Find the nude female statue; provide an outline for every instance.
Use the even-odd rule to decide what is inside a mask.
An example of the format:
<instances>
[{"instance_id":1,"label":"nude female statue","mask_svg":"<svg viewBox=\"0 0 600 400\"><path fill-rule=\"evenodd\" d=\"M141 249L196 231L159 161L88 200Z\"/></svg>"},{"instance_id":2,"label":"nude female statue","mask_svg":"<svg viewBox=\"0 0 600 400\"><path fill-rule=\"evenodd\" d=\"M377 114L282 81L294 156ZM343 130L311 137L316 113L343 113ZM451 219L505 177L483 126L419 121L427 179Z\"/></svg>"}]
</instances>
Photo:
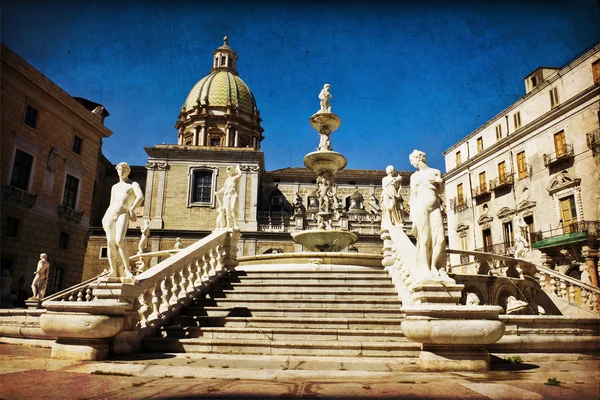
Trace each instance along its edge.
<instances>
[{"instance_id":1,"label":"nude female statue","mask_svg":"<svg viewBox=\"0 0 600 400\"><path fill-rule=\"evenodd\" d=\"M428 271L434 279L440 277L439 270L445 271L446 261L445 238L441 210L441 199L439 194L442 188L443 182L440 171L427 166L425 152L414 150L409 157L411 164L419 170L411 175L410 182L410 213L413 226L411 231L417 240L416 251L416 267L421 271Z\"/></svg>"},{"instance_id":2,"label":"nude female statue","mask_svg":"<svg viewBox=\"0 0 600 400\"><path fill-rule=\"evenodd\" d=\"M129 263L128 250L125 243L125 238L129 222L136 220L135 210L142 202L144 198L141 188L136 182L132 182L128 177L131 170L127 163L121 162L116 167L119 178L119 182L112 187L110 204L102 220L102 225L107 237L107 254L111 273L110 277L131 277L132 274L129 268Z\"/></svg>"},{"instance_id":3,"label":"nude female statue","mask_svg":"<svg viewBox=\"0 0 600 400\"><path fill-rule=\"evenodd\" d=\"M382 180L381 209L382 207L382 221L381 223L382 227L398 225L402 224L401 206L400 202L402 198L400 194L400 184L402 179L401 176L397 175L393 166L389 165L386 169L387 174Z\"/></svg>"},{"instance_id":4,"label":"nude female statue","mask_svg":"<svg viewBox=\"0 0 600 400\"><path fill-rule=\"evenodd\" d=\"M222 209L223 210L227 228L233 227L235 229L239 229L237 223L237 212L236 208L237 204L237 182L242 174L239 165L236 167L230 166L226 168L228 175L222 188L215 193L218 194L223 193Z\"/></svg>"}]
</instances>

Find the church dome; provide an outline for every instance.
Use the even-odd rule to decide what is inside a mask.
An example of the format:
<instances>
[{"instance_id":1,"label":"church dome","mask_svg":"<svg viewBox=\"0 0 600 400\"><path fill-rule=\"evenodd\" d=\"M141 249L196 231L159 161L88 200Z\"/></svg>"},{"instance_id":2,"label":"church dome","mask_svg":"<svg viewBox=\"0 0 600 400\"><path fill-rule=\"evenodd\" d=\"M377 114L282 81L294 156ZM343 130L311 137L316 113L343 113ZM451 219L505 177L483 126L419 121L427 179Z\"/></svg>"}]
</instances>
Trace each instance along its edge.
<instances>
[{"instance_id":1,"label":"church dome","mask_svg":"<svg viewBox=\"0 0 600 400\"><path fill-rule=\"evenodd\" d=\"M245 84L239 76L230 70L218 68L220 69L213 69L210 74L199 81L191 90L183 106L186 111L190 111L199 104L211 107L223 107L232 106L237 107L239 111L249 114L256 114L256 102L254 97L248 86Z\"/></svg>"}]
</instances>

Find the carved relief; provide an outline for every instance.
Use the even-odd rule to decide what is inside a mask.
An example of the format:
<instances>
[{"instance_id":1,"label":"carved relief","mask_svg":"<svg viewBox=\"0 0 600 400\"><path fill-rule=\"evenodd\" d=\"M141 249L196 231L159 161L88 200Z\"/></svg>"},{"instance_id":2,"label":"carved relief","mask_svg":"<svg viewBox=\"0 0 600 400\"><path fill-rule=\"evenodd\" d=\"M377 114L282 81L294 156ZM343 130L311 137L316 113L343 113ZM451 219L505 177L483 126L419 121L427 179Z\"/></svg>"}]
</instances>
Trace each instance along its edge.
<instances>
[{"instance_id":1,"label":"carved relief","mask_svg":"<svg viewBox=\"0 0 600 400\"><path fill-rule=\"evenodd\" d=\"M515 210L507 207L503 207L498 211L497 216L498 218L502 220L503 223L510 222L515 214Z\"/></svg>"}]
</instances>

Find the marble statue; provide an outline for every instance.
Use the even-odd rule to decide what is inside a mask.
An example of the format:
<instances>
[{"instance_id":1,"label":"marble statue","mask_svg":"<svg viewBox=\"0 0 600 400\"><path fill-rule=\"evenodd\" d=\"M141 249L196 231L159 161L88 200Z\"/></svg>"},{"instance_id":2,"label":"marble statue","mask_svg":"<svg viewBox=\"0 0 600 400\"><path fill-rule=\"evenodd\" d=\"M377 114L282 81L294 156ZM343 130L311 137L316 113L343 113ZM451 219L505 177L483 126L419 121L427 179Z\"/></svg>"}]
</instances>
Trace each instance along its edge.
<instances>
[{"instance_id":1,"label":"marble statue","mask_svg":"<svg viewBox=\"0 0 600 400\"><path fill-rule=\"evenodd\" d=\"M331 134L331 130L326 126L322 126L319 131L320 139L319 145L317 150L320 151L331 151L332 149L329 135Z\"/></svg>"},{"instance_id":2,"label":"marble statue","mask_svg":"<svg viewBox=\"0 0 600 400\"><path fill-rule=\"evenodd\" d=\"M382 220L381 225L382 227L393 226L402 224L401 203L402 198L400 194L400 185L402 178L396 172L393 166L389 164L386 168L387 175L382 179L382 191L381 200Z\"/></svg>"},{"instance_id":3,"label":"marble statue","mask_svg":"<svg viewBox=\"0 0 600 400\"><path fill-rule=\"evenodd\" d=\"M177 237L176 240L174 247L174 249L181 249L183 248L183 244L181 240L181 238Z\"/></svg>"},{"instance_id":4,"label":"marble statue","mask_svg":"<svg viewBox=\"0 0 600 400\"><path fill-rule=\"evenodd\" d=\"M119 182L112 186L111 193L110 204L102 220L102 225L106 234L107 242L107 252L110 268L110 277L132 277L129 265L128 249L125 243L125 238L129 222L137 219L135 209L143 202L144 198L142 191L138 183L131 181L128 177L131 170L127 163L121 162L116 167L119 178Z\"/></svg>"},{"instance_id":5,"label":"marble statue","mask_svg":"<svg viewBox=\"0 0 600 400\"><path fill-rule=\"evenodd\" d=\"M235 167L229 165L226 169L228 175L222 188L216 192L217 195L223 192L223 200L220 202L224 221L219 221L219 217L217 217L217 226L224 224L226 228L230 228L239 229L237 223L237 196L238 198L237 189L237 183L242 174L239 165Z\"/></svg>"},{"instance_id":6,"label":"marble statue","mask_svg":"<svg viewBox=\"0 0 600 400\"><path fill-rule=\"evenodd\" d=\"M329 100L332 96L329 91L330 87L330 84L325 84L319 95L320 103L320 113L331 113L331 105Z\"/></svg>"},{"instance_id":7,"label":"marble statue","mask_svg":"<svg viewBox=\"0 0 600 400\"><path fill-rule=\"evenodd\" d=\"M369 203L370 207L370 212L373 214L377 214L381 213L381 208L378 200L374 193L372 193L370 199Z\"/></svg>"},{"instance_id":8,"label":"marble statue","mask_svg":"<svg viewBox=\"0 0 600 400\"><path fill-rule=\"evenodd\" d=\"M137 254L142 254L146 250L149 238L150 232L149 222L150 221L146 220L140 229L141 231L141 237L138 246L138 250Z\"/></svg>"},{"instance_id":9,"label":"marble statue","mask_svg":"<svg viewBox=\"0 0 600 400\"><path fill-rule=\"evenodd\" d=\"M417 241L416 248L416 266L419 271L435 279L440 278L440 271L445 271L446 261L445 238L441 210L441 202L440 193L443 183L440 171L426 165L426 155L423 151L414 150L409 157L411 164L418 170L410 177L410 214L412 222L412 232Z\"/></svg>"},{"instance_id":10,"label":"marble statue","mask_svg":"<svg viewBox=\"0 0 600 400\"><path fill-rule=\"evenodd\" d=\"M514 246L514 258L524 258L529 250L529 244L527 239L528 227L522 216L516 215L514 220L516 227L515 231Z\"/></svg>"},{"instance_id":11,"label":"marble statue","mask_svg":"<svg viewBox=\"0 0 600 400\"><path fill-rule=\"evenodd\" d=\"M40 300L44 298L47 286L49 273L49 269L50 265L47 259L47 253L40 253L40 259L38 262L33 281L31 286L33 295L30 299L35 299Z\"/></svg>"}]
</instances>

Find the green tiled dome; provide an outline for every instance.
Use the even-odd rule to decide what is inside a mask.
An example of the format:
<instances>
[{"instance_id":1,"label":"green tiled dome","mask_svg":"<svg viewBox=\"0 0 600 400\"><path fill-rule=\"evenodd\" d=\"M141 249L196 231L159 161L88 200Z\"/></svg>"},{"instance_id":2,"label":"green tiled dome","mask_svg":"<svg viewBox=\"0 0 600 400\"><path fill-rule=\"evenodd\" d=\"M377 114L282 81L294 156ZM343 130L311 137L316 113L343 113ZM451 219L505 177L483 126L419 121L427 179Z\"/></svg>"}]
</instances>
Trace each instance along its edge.
<instances>
[{"instance_id":1,"label":"green tiled dome","mask_svg":"<svg viewBox=\"0 0 600 400\"><path fill-rule=\"evenodd\" d=\"M228 100L231 97L231 104L237 104L240 111L251 115L256 107L256 103L253 94L245 83L236 75L226 70L214 70L207 76L201 80L193 87L186 100L184 106L186 111L190 110L198 103L202 104L207 96L209 106L227 106Z\"/></svg>"}]
</instances>

